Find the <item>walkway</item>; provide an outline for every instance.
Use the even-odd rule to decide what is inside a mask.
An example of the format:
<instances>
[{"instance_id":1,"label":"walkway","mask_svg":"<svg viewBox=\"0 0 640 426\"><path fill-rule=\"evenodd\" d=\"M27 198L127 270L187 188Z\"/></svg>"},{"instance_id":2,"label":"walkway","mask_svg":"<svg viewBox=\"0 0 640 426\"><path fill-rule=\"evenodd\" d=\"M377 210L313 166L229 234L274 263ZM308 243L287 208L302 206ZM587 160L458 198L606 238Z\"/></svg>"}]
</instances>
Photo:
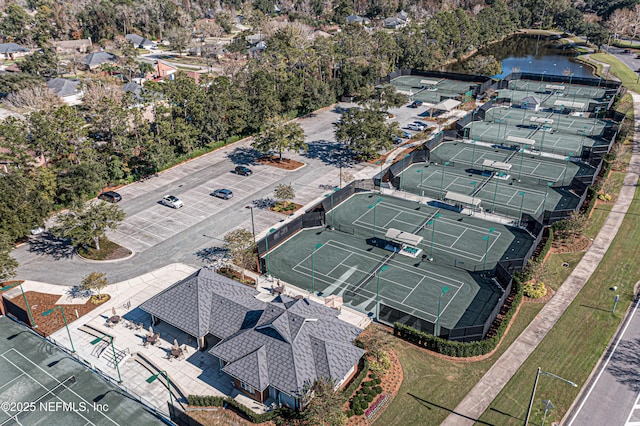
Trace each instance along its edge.
<instances>
[{"instance_id":1,"label":"walkway","mask_svg":"<svg viewBox=\"0 0 640 426\"><path fill-rule=\"evenodd\" d=\"M445 420L442 425L451 426L472 425L482 415L502 389L555 324L591 276L607 251L617 232L634 197L640 171L640 95L633 93L636 133L634 137L633 153L619 197L600 232L587 252L572 273L531 323L494 364L476 385Z\"/></svg>"}]
</instances>

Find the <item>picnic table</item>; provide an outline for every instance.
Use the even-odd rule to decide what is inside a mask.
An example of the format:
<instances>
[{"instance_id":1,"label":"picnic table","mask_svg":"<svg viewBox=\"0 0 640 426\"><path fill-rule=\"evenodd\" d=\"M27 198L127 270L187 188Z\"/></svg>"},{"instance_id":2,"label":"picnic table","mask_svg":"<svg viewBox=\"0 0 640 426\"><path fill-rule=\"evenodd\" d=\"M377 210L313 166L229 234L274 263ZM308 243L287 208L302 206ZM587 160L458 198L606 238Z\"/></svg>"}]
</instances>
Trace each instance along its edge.
<instances>
[{"instance_id":1,"label":"picnic table","mask_svg":"<svg viewBox=\"0 0 640 426\"><path fill-rule=\"evenodd\" d=\"M152 335L148 335L146 338L146 342L152 344L152 345L158 342L160 337L159 333L156 333Z\"/></svg>"},{"instance_id":2,"label":"picnic table","mask_svg":"<svg viewBox=\"0 0 640 426\"><path fill-rule=\"evenodd\" d=\"M112 324L116 324L120 322L121 318L119 315L112 315L108 320L108 322Z\"/></svg>"}]
</instances>

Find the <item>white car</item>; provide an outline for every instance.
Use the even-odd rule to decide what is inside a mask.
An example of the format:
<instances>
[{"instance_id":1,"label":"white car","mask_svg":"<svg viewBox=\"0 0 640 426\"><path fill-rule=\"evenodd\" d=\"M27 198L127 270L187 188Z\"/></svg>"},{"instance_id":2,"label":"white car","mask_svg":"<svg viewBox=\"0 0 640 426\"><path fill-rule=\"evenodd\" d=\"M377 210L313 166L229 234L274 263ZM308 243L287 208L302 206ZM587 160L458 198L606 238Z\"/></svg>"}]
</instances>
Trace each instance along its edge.
<instances>
[{"instance_id":1,"label":"white car","mask_svg":"<svg viewBox=\"0 0 640 426\"><path fill-rule=\"evenodd\" d=\"M167 195L165 196L164 196L161 202L163 205L171 207L176 209L184 206L184 204L181 200L176 197L172 195Z\"/></svg>"},{"instance_id":2,"label":"white car","mask_svg":"<svg viewBox=\"0 0 640 426\"><path fill-rule=\"evenodd\" d=\"M424 130L424 127L420 126L417 124L413 123L409 123L406 127L407 129L415 131L419 131L419 132Z\"/></svg>"}]
</instances>

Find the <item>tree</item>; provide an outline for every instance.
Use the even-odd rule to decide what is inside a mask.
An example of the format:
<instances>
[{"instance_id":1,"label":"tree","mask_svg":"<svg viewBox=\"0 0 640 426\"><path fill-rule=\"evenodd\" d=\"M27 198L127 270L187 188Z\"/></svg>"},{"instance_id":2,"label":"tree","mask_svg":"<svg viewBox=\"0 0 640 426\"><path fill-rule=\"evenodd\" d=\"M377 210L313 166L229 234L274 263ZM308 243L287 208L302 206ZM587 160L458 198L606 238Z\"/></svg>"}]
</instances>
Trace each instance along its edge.
<instances>
[{"instance_id":1,"label":"tree","mask_svg":"<svg viewBox=\"0 0 640 426\"><path fill-rule=\"evenodd\" d=\"M278 151L279 159L282 160L282 152L285 150L302 150L306 151L308 147L304 140L304 131L298 123L292 122L288 122L282 117L275 117L272 119L268 120L263 129L256 138L252 146L261 152L266 153L272 150Z\"/></svg>"},{"instance_id":2,"label":"tree","mask_svg":"<svg viewBox=\"0 0 640 426\"><path fill-rule=\"evenodd\" d=\"M308 425L322 425L341 426L346 424L346 417L342 411L342 407L344 403L342 395L335 388L335 384L332 378L325 378L321 377L312 383L305 386L304 391L306 407L303 413L304 417Z\"/></svg>"},{"instance_id":3,"label":"tree","mask_svg":"<svg viewBox=\"0 0 640 426\"><path fill-rule=\"evenodd\" d=\"M190 34L185 28L173 27L167 34L167 39L170 43L171 49L178 52L178 55L181 56L183 51L185 51L189 43Z\"/></svg>"},{"instance_id":4,"label":"tree","mask_svg":"<svg viewBox=\"0 0 640 426\"><path fill-rule=\"evenodd\" d=\"M125 213L121 210L119 206L101 201L96 201L92 202L88 202L81 206L76 206L66 213L59 215L57 219L57 225L50 230L53 235L59 238L69 238L74 246L84 245L88 246L92 241L96 250L100 250L99 240L105 237L105 233L107 229L115 230L119 224L125 217Z\"/></svg>"},{"instance_id":5,"label":"tree","mask_svg":"<svg viewBox=\"0 0 640 426\"><path fill-rule=\"evenodd\" d=\"M224 247L228 250L231 261L236 265L241 268L242 279L244 280L245 276L244 271L247 269L252 269L252 266L255 266L256 258L255 250L256 246L252 232L246 229L237 229L227 233L224 237Z\"/></svg>"},{"instance_id":6,"label":"tree","mask_svg":"<svg viewBox=\"0 0 640 426\"><path fill-rule=\"evenodd\" d=\"M48 47L46 47L41 50L33 53L24 57L23 61L19 63L19 66L22 71L35 76L39 76L47 78L52 78L58 76L58 59L54 50Z\"/></svg>"},{"instance_id":7,"label":"tree","mask_svg":"<svg viewBox=\"0 0 640 426\"><path fill-rule=\"evenodd\" d=\"M554 229L559 235L572 241L576 239L583 233L586 228L588 221L586 215L579 212L573 212L570 217L564 220L554 223Z\"/></svg>"},{"instance_id":8,"label":"tree","mask_svg":"<svg viewBox=\"0 0 640 426\"><path fill-rule=\"evenodd\" d=\"M378 111L373 109L369 109L351 108L350 110L343 113L340 121L334 124L335 130L336 140L348 146L358 158L365 159L371 158L379 151L383 149L389 149L393 146L392 139L397 131L397 123L386 124L384 115Z\"/></svg>"},{"instance_id":9,"label":"tree","mask_svg":"<svg viewBox=\"0 0 640 426\"><path fill-rule=\"evenodd\" d=\"M105 288L108 284L106 276L104 273L95 272L91 272L81 280L81 290L88 291L97 291L98 300L100 298L100 294L101 290Z\"/></svg>"},{"instance_id":10,"label":"tree","mask_svg":"<svg viewBox=\"0 0 640 426\"><path fill-rule=\"evenodd\" d=\"M9 237L4 233L0 231L0 282L10 279L16 275L16 268L18 267L18 263L10 254L13 246Z\"/></svg>"},{"instance_id":11,"label":"tree","mask_svg":"<svg viewBox=\"0 0 640 426\"><path fill-rule=\"evenodd\" d=\"M1 101L5 106L21 110L34 111L43 111L48 112L62 105L61 99L49 88L44 84L39 84L26 87L17 91L9 93L9 95Z\"/></svg>"},{"instance_id":12,"label":"tree","mask_svg":"<svg viewBox=\"0 0 640 426\"><path fill-rule=\"evenodd\" d=\"M282 184L278 184L274 190L274 196L278 199L283 201L284 207L287 207L289 203L289 200L293 200L295 197L295 193L294 188L290 185Z\"/></svg>"},{"instance_id":13,"label":"tree","mask_svg":"<svg viewBox=\"0 0 640 426\"><path fill-rule=\"evenodd\" d=\"M37 226L41 226L52 207L51 198L41 186L38 178L18 170L12 170L12 172L5 175L0 175L0 234L5 235L10 241L14 241L29 234L29 230Z\"/></svg>"}]
</instances>

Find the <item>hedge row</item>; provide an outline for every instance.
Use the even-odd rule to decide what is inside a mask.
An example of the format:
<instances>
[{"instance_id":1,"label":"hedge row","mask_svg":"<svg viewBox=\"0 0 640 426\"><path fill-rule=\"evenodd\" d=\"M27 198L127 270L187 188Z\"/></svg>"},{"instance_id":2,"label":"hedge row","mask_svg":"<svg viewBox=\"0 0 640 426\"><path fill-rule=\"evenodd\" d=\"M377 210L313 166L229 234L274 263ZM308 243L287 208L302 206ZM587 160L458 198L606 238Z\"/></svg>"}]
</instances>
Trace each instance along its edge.
<instances>
[{"instance_id":1,"label":"hedge row","mask_svg":"<svg viewBox=\"0 0 640 426\"><path fill-rule=\"evenodd\" d=\"M465 342L459 342L443 339L423 332L401 323L394 323L394 335L416 345L441 354L454 357L470 357L488 354L495 349L503 336L510 321L517 307L521 303L523 294L522 286L518 278L514 277L513 282L512 293L514 298L510 310L506 312L493 337L481 341Z\"/></svg>"},{"instance_id":2,"label":"hedge row","mask_svg":"<svg viewBox=\"0 0 640 426\"><path fill-rule=\"evenodd\" d=\"M278 408L278 409L261 414L257 414L231 397L206 396L192 395L188 395L188 401L189 405L194 406L208 407L217 406L223 406L231 409L243 417L254 423L261 423L272 420L277 417L282 417L289 418L296 417L297 413L285 407Z\"/></svg>"},{"instance_id":3,"label":"hedge row","mask_svg":"<svg viewBox=\"0 0 640 426\"><path fill-rule=\"evenodd\" d=\"M547 228L548 234L547 239L544 246L543 247L538 256L539 261L543 261L547 254L550 250L552 246L554 237L553 227L549 227Z\"/></svg>"},{"instance_id":4,"label":"hedge row","mask_svg":"<svg viewBox=\"0 0 640 426\"><path fill-rule=\"evenodd\" d=\"M367 376L369 369L367 357L363 356L358 366L360 373L354 378L349 386L343 390L344 401L347 401L360 385Z\"/></svg>"}]
</instances>

